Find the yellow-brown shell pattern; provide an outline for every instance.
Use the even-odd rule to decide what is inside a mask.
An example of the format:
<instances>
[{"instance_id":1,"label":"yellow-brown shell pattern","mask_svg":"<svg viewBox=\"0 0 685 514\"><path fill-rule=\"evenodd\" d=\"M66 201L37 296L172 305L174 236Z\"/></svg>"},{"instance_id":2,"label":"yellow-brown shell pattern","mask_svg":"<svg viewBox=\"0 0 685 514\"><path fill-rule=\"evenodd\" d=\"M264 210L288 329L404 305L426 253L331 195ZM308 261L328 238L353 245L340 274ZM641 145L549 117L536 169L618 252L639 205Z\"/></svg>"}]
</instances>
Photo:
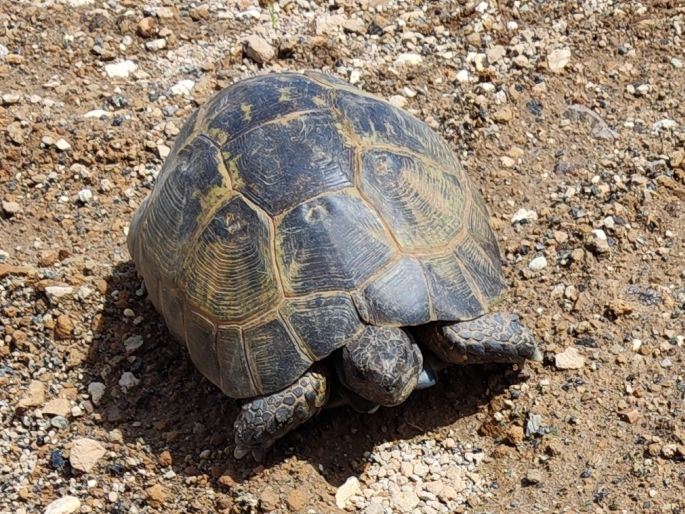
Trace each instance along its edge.
<instances>
[{"instance_id":1,"label":"yellow-brown shell pattern","mask_svg":"<svg viewBox=\"0 0 685 514\"><path fill-rule=\"evenodd\" d=\"M480 316L503 289L498 249L482 199L447 144L424 123L388 103L336 79L315 72L270 74L242 81L218 93L189 118L165 162L153 190L134 214L128 237L129 250L145 282L153 305L163 316L172 334L187 345L191 358L203 374L231 397L243 398L272 393L294 382L305 370L359 334L366 324L385 326L414 326L437 320L465 320Z\"/></svg>"}]
</instances>

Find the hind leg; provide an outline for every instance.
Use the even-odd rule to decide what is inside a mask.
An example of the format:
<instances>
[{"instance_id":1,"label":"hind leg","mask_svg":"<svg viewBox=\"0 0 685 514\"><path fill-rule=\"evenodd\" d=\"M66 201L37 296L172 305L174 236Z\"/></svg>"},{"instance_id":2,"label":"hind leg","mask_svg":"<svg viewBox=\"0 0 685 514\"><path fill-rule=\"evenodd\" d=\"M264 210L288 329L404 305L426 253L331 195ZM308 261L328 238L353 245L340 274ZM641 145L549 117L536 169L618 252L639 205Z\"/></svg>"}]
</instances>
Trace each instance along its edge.
<instances>
[{"instance_id":1,"label":"hind leg","mask_svg":"<svg viewBox=\"0 0 685 514\"><path fill-rule=\"evenodd\" d=\"M234 456L239 459L251 452L256 457L260 456L277 440L318 413L327 402L329 395L328 379L321 366L315 366L308 371L294 383L281 391L246 402L234 424L235 434L235 445Z\"/></svg>"},{"instance_id":2,"label":"hind leg","mask_svg":"<svg viewBox=\"0 0 685 514\"><path fill-rule=\"evenodd\" d=\"M422 327L417 335L423 343L442 359L447 362L459 364L482 363L520 363L526 360L541 361L542 357L532 334L520 321L518 315L507 313L491 313L469 321L446 324L432 324Z\"/></svg>"}]
</instances>

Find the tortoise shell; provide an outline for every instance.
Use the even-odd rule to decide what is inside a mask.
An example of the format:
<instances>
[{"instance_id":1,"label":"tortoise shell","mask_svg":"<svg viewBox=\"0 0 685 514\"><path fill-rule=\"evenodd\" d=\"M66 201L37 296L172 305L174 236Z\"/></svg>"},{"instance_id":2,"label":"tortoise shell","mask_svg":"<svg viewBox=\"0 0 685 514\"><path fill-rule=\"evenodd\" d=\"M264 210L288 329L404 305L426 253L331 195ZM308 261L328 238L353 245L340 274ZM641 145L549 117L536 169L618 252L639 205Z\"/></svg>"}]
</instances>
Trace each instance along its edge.
<instances>
[{"instance_id":1,"label":"tortoise shell","mask_svg":"<svg viewBox=\"0 0 685 514\"><path fill-rule=\"evenodd\" d=\"M128 247L153 303L174 336L185 343L197 368L229 397L244 398L272 393L292 383L311 366L359 334L366 323L381 326L413 326L435 321L460 321L480 316L503 289L499 251L483 200L448 145L422 121L382 100L324 74L273 73L241 81L219 92L188 118L163 166L153 190L135 212L128 234Z\"/></svg>"}]
</instances>

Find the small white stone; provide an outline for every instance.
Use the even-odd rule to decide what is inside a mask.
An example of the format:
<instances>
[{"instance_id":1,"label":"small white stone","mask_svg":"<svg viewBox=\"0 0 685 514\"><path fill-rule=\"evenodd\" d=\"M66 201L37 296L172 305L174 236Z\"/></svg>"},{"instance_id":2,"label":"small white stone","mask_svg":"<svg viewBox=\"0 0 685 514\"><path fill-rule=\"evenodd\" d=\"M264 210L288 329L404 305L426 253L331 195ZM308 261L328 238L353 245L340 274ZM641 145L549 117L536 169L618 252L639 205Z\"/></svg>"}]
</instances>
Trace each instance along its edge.
<instances>
[{"instance_id":1,"label":"small white stone","mask_svg":"<svg viewBox=\"0 0 685 514\"><path fill-rule=\"evenodd\" d=\"M96 109L87 112L82 116L85 118L100 118L104 116L110 117L110 113L107 111L100 109Z\"/></svg>"},{"instance_id":2,"label":"small white stone","mask_svg":"<svg viewBox=\"0 0 685 514\"><path fill-rule=\"evenodd\" d=\"M166 145L161 144L157 146L157 150L158 154L161 159L165 159L169 154L171 150L167 145Z\"/></svg>"},{"instance_id":3,"label":"small white stone","mask_svg":"<svg viewBox=\"0 0 685 514\"><path fill-rule=\"evenodd\" d=\"M671 119L661 119L654 123L652 127L652 132L658 132L665 129L668 130L673 129L677 127L677 122Z\"/></svg>"},{"instance_id":4,"label":"small white stone","mask_svg":"<svg viewBox=\"0 0 685 514\"><path fill-rule=\"evenodd\" d=\"M400 95L392 95L388 100L390 104L396 107L400 108L404 108L407 104L407 100L404 96Z\"/></svg>"},{"instance_id":5,"label":"small white stone","mask_svg":"<svg viewBox=\"0 0 685 514\"><path fill-rule=\"evenodd\" d=\"M457 73L456 78L458 82L463 83L467 82L469 79L469 74L468 70L464 69L462 69Z\"/></svg>"},{"instance_id":6,"label":"small white stone","mask_svg":"<svg viewBox=\"0 0 685 514\"><path fill-rule=\"evenodd\" d=\"M78 470L86 473L91 471L97 463L105 454L105 449L100 442L89 438L81 438L73 441L69 459L72 467Z\"/></svg>"},{"instance_id":7,"label":"small white stone","mask_svg":"<svg viewBox=\"0 0 685 514\"><path fill-rule=\"evenodd\" d=\"M512 224L536 221L538 218L537 212L533 210L529 210L525 208L521 208L512 216L511 221Z\"/></svg>"},{"instance_id":8,"label":"small white stone","mask_svg":"<svg viewBox=\"0 0 685 514\"><path fill-rule=\"evenodd\" d=\"M555 364L556 368L561 370L578 369L582 368L585 363L584 357L579 353L577 349L573 347L568 347L565 351L555 355Z\"/></svg>"},{"instance_id":9,"label":"small white stone","mask_svg":"<svg viewBox=\"0 0 685 514\"><path fill-rule=\"evenodd\" d=\"M137 65L133 61L129 60L126 60L115 63L107 64L105 67L105 71L108 77L113 78L127 78L129 74L133 72L137 69Z\"/></svg>"},{"instance_id":10,"label":"small white stone","mask_svg":"<svg viewBox=\"0 0 685 514\"><path fill-rule=\"evenodd\" d=\"M125 349L128 354L133 353L143 345L143 337L139 335L135 335L127 338L124 342Z\"/></svg>"},{"instance_id":11,"label":"small white stone","mask_svg":"<svg viewBox=\"0 0 685 514\"><path fill-rule=\"evenodd\" d=\"M154 39L145 43L145 48L149 51L158 51L164 49L167 45L166 39L162 38L157 38L159 39Z\"/></svg>"},{"instance_id":12,"label":"small white stone","mask_svg":"<svg viewBox=\"0 0 685 514\"><path fill-rule=\"evenodd\" d=\"M549 53L547 57L547 61L549 69L554 73L560 73L568 64L570 60L571 56L571 52L568 46L560 49L556 49Z\"/></svg>"},{"instance_id":13,"label":"small white stone","mask_svg":"<svg viewBox=\"0 0 685 514\"><path fill-rule=\"evenodd\" d=\"M141 382L133 373L129 372L124 372L121 376L118 383L122 390L125 392L130 389L137 386Z\"/></svg>"},{"instance_id":14,"label":"small white stone","mask_svg":"<svg viewBox=\"0 0 685 514\"><path fill-rule=\"evenodd\" d=\"M423 62L423 58L421 55L414 53L400 53L394 62L394 65L398 67L407 66L415 66L420 64Z\"/></svg>"},{"instance_id":15,"label":"small white stone","mask_svg":"<svg viewBox=\"0 0 685 514\"><path fill-rule=\"evenodd\" d=\"M545 257L543 256L539 256L530 261L529 266L528 264L529 269L530 269L534 271L538 271L544 269L547 265L547 261Z\"/></svg>"},{"instance_id":16,"label":"small white stone","mask_svg":"<svg viewBox=\"0 0 685 514\"><path fill-rule=\"evenodd\" d=\"M71 146L65 139L61 138L56 141L55 146L61 151L66 151L71 149Z\"/></svg>"},{"instance_id":17,"label":"small white stone","mask_svg":"<svg viewBox=\"0 0 685 514\"><path fill-rule=\"evenodd\" d=\"M607 240L607 236L605 232L603 230L599 229L595 229L591 231L595 237L600 240L605 241Z\"/></svg>"},{"instance_id":18,"label":"small white stone","mask_svg":"<svg viewBox=\"0 0 685 514\"><path fill-rule=\"evenodd\" d=\"M93 382L88 385L88 392L94 405L98 405L104 395L106 388L105 384L100 382Z\"/></svg>"},{"instance_id":19,"label":"small white stone","mask_svg":"<svg viewBox=\"0 0 685 514\"><path fill-rule=\"evenodd\" d=\"M78 192L78 200L85 204L90 202L93 198L93 194L91 190L87 188L85 188Z\"/></svg>"},{"instance_id":20,"label":"small white stone","mask_svg":"<svg viewBox=\"0 0 685 514\"><path fill-rule=\"evenodd\" d=\"M352 70L350 73L349 80L351 84L356 84L360 82L361 78L361 73L357 70Z\"/></svg>"},{"instance_id":21,"label":"small white stone","mask_svg":"<svg viewBox=\"0 0 685 514\"><path fill-rule=\"evenodd\" d=\"M12 93L8 93L3 95L2 96L2 103L5 105L13 105L19 103L21 99L21 95Z\"/></svg>"},{"instance_id":22,"label":"small white stone","mask_svg":"<svg viewBox=\"0 0 685 514\"><path fill-rule=\"evenodd\" d=\"M55 500L48 505L44 511L44 514L70 514L75 512L79 510L81 506L81 501L77 497L71 496L67 496Z\"/></svg>"},{"instance_id":23,"label":"small white stone","mask_svg":"<svg viewBox=\"0 0 685 514\"><path fill-rule=\"evenodd\" d=\"M51 303L54 303L60 299L66 296L73 294L74 289L70 286L49 286L45 288L45 293Z\"/></svg>"},{"instance_id":24,"label":"small white stone","mask_svg":"<svg viewBox=\"0 0 685 514\"><path fill-rule=\"evenodd\" d=\"M335 497L336 505L341 509L345 509L350 504L350 500L353 496L361 494L362 490L361 489L360 483L357 477L351 476L337 489Z\"/></svg>"},{"instance_id":25,"label":"small white stone","mask_svg":"<svg viewBox=\"0 0 685 514\"><path fill-rule=\"evenodd\" d=\"M186 79L180 81L171 87L170 91L173 96L190 95L195 84L193 80Z\"/></svg>"}]
</instances>

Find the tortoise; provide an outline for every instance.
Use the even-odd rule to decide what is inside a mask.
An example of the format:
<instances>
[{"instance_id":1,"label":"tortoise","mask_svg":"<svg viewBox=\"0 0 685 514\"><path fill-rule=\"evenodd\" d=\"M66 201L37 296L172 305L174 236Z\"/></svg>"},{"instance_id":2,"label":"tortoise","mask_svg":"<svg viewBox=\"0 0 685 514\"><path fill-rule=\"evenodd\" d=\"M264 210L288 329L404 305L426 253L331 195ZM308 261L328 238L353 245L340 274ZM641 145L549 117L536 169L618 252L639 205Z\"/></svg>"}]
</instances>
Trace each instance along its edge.
<instances>
[{"instance_id":1,"label":"tortoise","mask_svg":"<svg viewBox=\"0 0 685 514\"><path fill-rule=\"evenodd\" d=\"M184 343L196 368L229 397L244 400L235 424L235 457L263 452L278 439L331 404L347 403L362 413L402 403L413 390L434 385L438 370L451 363L520 363L541 358L534 337L515 314L491 311L505 289L498 247L484 200L445 141L413 115L325 73L311 71L270 73L246 79L225 88L192 113L180 131L153 188L134 213L127 237L128 248L150 299L174 337Z\"/></svg>"}]
</instances>

